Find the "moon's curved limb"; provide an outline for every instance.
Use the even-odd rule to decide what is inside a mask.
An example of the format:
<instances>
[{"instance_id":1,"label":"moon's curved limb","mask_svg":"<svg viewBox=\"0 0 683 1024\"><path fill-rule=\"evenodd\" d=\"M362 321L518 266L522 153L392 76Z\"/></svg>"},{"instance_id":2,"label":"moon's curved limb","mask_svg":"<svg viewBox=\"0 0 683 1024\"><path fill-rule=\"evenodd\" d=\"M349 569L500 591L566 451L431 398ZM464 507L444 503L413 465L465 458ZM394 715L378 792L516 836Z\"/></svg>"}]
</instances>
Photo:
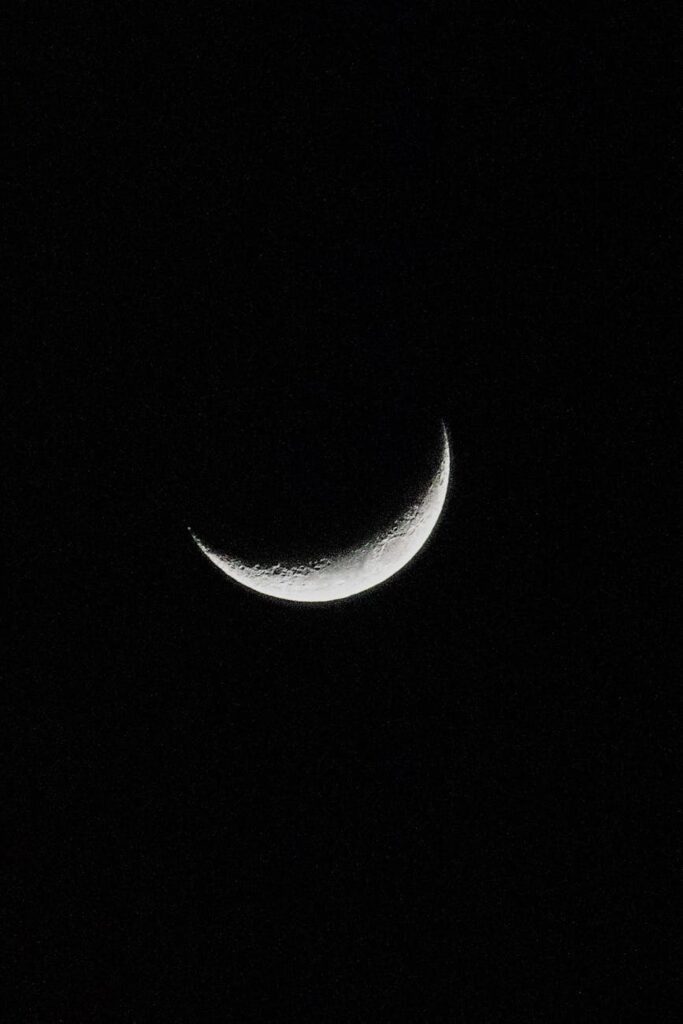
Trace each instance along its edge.
<instances>
[{"instance_id":1,"label":"moon's curved limb","mask_svg":"<svg viewBox=\"0 0 683 1024\"><path fill-rule=\"evenodd\" d=\"M403 568L421 549L434 529L444 506L450 477L450 451L446 429L442 423L442 451L439 466L422 496L414 502L389 526L365 542L338 555L313 559L295 564L270 564L246 563L238 558L211 548L191 531L191 535L202 552L228 576L237 582L262 594L283 600L302 602L328 602L352 596L380 584Z\"/></svg>"}]
</instances>

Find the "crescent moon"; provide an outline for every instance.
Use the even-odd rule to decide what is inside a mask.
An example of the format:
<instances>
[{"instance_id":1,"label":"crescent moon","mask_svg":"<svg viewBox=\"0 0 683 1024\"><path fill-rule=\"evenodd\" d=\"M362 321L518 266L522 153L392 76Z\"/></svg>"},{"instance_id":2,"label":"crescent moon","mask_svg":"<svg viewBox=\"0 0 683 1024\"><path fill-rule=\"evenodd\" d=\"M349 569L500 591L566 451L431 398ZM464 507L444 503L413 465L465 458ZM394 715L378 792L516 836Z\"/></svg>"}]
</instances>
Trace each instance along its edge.
<instances>
[{"instance_id":1,"label":"crescent moon","mask_svg":"<svg viewBox=\"0 0 683 1024\"><path fill-rule=\"evenodd\" d=\"M446 428L442 423L442 446L439 464L427 487L419 498L411 504L388 526L366 541L339 554L298 563L265 565L250 563L211 548L190 530L193 540L208 559L234 581L262 594L282 600L297 602L328 602L350 597L376 586L393 576L415 557L430 536L443 510L450 478L450 452Z\"/></svg>"}]
</instances>

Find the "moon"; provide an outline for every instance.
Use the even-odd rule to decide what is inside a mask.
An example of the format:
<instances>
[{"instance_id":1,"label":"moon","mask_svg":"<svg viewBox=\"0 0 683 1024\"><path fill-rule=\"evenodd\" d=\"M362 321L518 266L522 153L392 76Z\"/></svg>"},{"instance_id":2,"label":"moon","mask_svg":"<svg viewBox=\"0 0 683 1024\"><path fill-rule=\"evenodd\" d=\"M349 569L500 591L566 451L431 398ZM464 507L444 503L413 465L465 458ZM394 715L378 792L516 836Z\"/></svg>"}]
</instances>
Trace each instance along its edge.
<instances>
[{"instance_id":1,"label":"moon","mask_svg":"<svg viewBox=\"0 0 683 1024\"><path fill-rule=\"evenodd\" d=\"M427 541L442 513L449 484L451 459L447 432L443 423L440 461L435 472L420 497L402 510L388 525L363 542L340 553L293 563L262 564L244 561L235 555L219 551L206 544L190 530L193 540L208 559L232 580L261 594L285 601L300 602L329 602L347 598L377 586L397 573L413 559Z\"/></svg>"}]
</instances>

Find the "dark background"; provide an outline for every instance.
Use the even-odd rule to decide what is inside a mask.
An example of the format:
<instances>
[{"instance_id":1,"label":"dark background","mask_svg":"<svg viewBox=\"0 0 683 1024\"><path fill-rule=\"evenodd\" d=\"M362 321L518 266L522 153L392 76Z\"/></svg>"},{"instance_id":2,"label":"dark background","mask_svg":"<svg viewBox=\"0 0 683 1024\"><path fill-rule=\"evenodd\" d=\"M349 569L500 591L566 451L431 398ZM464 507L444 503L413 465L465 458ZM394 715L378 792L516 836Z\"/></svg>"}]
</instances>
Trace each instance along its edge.
<instances>
[{"instance_id":1,"label":"dark background","mask_svg":"<svg viewBox=\"0 0 683 1024\"><path fill-rule=\"evenodd\" d=\"M666 688L653 664L664 630L647 542L669 543L653 490L670 459L658 433L677 381L664 367L661 342L673 341L670 208L665 195L676 165L665 53L674 22L638 23L622 10L599 27L570 10L405 3L309 6L233 2L212 13L149 8L131 17L106 8L28 17L10 43L11 95L18 114L6 186L19 217L10 304L21 373L10 514L20 668L9 689L9 962L19 997L16 1021L552 1021L674 1018L668 987L672 957L663 915L671 850ZM419 468L441 419L450 431L454 463L448 507L431 542L408 569L379 589L333 606L290 605L261 598L228 581L197 553L186 527L200 523L228 544L338 544L392 507Z\"/></svg>"}]
</instances>

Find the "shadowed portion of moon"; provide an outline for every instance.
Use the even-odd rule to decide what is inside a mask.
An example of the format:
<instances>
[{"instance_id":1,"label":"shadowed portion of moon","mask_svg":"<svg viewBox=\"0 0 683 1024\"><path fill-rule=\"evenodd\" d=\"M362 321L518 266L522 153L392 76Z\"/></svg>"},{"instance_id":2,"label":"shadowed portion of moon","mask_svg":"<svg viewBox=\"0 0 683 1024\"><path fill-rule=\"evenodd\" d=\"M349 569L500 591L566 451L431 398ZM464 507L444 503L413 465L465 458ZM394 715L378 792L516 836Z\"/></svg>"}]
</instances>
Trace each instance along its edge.
<instances>
[{"instance_id":1,"label":"shadowed portion of moon","mask_svg":"<svg viewBox=\"0 0 683 1024\"><path fill-rule=\"evenodd\" d=\"M414 558L434 529L444 506L450 477L450 451L446 429L442 424L440 454L437 466L426 486L417 497L409 501L389 523L363 540L338 553L321 555L305 559L261 562L246 560L235 552L225 552L211 546L191 531L193 539L204 554L228 576L237 582L262 594L283 600L301 602L327 602L346 598L377 586L395 574Z\"/></svg>"}]
</instances>

